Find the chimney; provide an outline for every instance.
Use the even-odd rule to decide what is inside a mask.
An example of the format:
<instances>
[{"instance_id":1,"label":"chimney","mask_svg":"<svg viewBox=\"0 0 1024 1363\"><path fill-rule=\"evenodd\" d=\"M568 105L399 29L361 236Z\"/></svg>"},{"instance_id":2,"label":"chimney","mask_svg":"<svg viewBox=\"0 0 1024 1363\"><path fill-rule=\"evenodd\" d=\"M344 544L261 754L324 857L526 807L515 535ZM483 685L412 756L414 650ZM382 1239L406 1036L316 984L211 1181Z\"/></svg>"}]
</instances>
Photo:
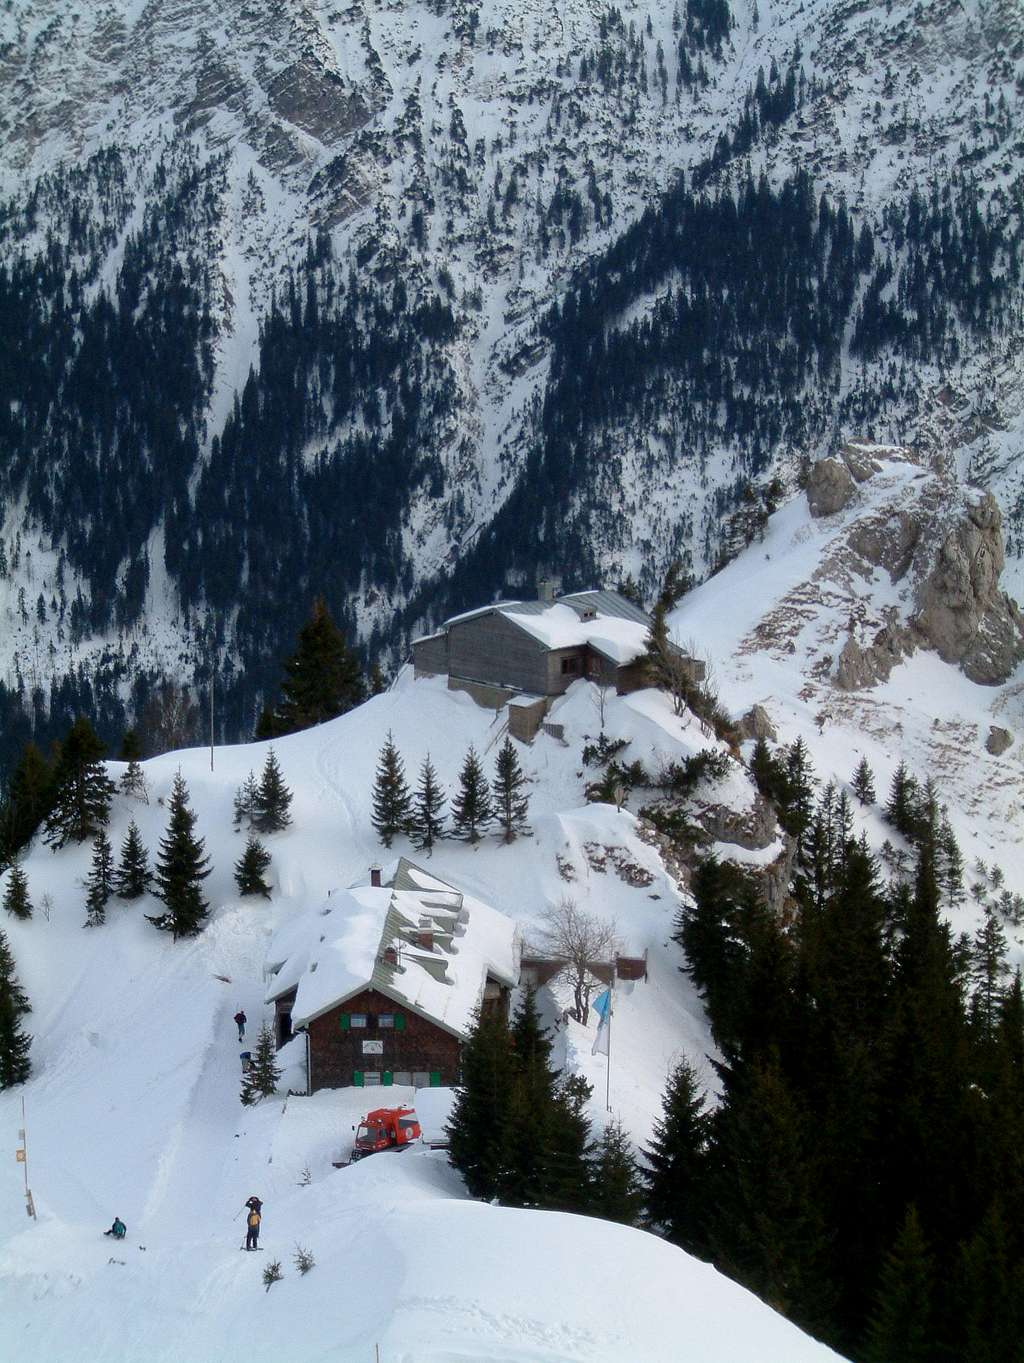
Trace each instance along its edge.
<instances>
[{"instance_id":1,"label":"chimney","mask_svg":"<svg viewBox=\"0 0 1024 1363\"><path fill-rule=\"evenodd\" d=\"M547 605L553 604L555 600L556 582L552 579L546 578L538 581L537 588L538 600Z\"/></svg>"},{"instance_id":2,"label":"chimney","mask_svg":"<svg viewBox=\"0 0 1024 1363\"><path fill-rule=\"evenodd\" d=\"M374 864L369 867L370 877L370 883L371 887L378 888L382 886L382 868L378 864Z\"/></svg>"},{"instance_id":3,"label":"chimney","mask_svg":"<svg viewBox=\"0 0 1024 1363\"><path fill-rule=\"evenodd\" d=\"M383 964L390 966L397 967L398 963L398 951L396 947L392 945L385 948L383 954Z\"/></svg>"},{"instance_id":4,"label":"chimney","mask_svg":"<svg viewBox=\"0 0 1024 1363\"><path fill-rule=\"evenodd\" d=\"M426 951L433 951L434 941L434 936L432 928L419 928L415 934L415 941L417 946Z\"/></svg>"}]
</instances>

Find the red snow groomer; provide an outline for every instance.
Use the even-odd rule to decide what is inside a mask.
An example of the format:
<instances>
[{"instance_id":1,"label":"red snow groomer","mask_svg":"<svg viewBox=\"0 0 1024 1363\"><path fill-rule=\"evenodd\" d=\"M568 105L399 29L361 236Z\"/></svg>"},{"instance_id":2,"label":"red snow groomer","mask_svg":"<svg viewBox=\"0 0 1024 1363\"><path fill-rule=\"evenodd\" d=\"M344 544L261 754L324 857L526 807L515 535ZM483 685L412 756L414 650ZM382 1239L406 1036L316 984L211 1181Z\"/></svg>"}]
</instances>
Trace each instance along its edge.
<instances>
[{"instance_id":1,"label":"red snow groomer","mask_svg":"<svg viewBox=\"0 0 1024 1363\"><path fill-rule=\"evenodd\" d=\"M401 1107L392 1109L382 1108L369 1112L358 1127L350 1161L354 1162L372 1154L391 1149L400 1149L421 1138L421 1130L414 1109Z\"/></svg>"}]
</instances>

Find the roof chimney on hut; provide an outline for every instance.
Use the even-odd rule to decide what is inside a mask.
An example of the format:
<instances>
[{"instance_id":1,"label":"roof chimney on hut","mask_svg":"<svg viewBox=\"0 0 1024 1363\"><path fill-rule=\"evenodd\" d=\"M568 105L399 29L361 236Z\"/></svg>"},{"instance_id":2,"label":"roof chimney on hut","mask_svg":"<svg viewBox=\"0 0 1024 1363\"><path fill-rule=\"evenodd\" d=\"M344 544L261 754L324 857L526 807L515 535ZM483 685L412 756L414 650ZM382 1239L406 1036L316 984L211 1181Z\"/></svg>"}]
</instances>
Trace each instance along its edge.
<instances>
[{"instance_id":1,"label":"roof chimney on hut","mask_svg":"<svg viewBox=\"0 0 1024 1363\"><path fill-rule=\"evenodd\" d=\"M555 580L551 578L539 579L537 586L538 600L546 605L554 604L556 592L557 584Z\"/></svg>"},{"instance_id":2,"label":"roof chimney on hut","mask_svg":"<svg viewBox=\"0 0 1024 1363\"><path fill-rule=\"evenodd\" d=\"M370 879L370 883L371 887L378 888L382 887L382 869L379 864L374 864L369 867Z\"/></svg>"}]
</instances>

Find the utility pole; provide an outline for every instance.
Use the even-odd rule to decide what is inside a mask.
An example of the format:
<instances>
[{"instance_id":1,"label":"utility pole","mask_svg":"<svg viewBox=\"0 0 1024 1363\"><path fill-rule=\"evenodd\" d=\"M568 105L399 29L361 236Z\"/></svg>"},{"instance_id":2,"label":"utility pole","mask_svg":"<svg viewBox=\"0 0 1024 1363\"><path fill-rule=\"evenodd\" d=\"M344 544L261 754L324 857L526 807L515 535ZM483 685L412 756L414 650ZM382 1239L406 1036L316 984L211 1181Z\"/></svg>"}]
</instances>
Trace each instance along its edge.
<instances>
[{"instance_id":1,"label":"utility pole","mask_svg":"<svg viewBox=\"0 0 1024 1363\"><path fill-rule=\"evenodd\" d=\"M211 657L210 694L210 713L209 718L210 740L210 763L211 773L214 769L214 699L215 677L215 666L213 657Z\"/></svg>"}]
</instances>

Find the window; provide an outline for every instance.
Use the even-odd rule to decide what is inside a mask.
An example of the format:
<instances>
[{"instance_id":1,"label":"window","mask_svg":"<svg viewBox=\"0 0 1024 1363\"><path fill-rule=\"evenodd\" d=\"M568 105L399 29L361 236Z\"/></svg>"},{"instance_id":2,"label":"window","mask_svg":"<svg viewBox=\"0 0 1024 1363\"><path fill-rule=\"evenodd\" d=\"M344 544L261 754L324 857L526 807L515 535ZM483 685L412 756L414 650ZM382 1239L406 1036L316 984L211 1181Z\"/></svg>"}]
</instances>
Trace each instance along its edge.
<instances>
[{"instance_id":1,"label":"window","mask_svg":"<svg viewBox=\"0 0 1024 1363\"><path fill-rule=\"evenodd\" d=\"M393 1029L395 1020L394 1014L383 1013L377 1016L377 1024L380 1029Z\"/></svg>"},{"instance_id":2,"label":"window","mask_svg":"<svg viewBox=\"0 0 1024 1363\"><path fill-rule=\"evenodd\" d=\"M574 656L561 658L561 673L564 675L574 675L578 673L580 669L580 661L578 657Z\"/></svg>"},{"instance_id":3,"label":"window","mask_svg":"<svg viewBox=\"0 0 1024 1363\"><path fill-rule=\"evenodd\" d=\"M341 1029L344 1030L360 1028L364 1030L367 1026L367 1015L362 1013L342 1013L339 1020Z\"/></svg>"}]
</instances>

